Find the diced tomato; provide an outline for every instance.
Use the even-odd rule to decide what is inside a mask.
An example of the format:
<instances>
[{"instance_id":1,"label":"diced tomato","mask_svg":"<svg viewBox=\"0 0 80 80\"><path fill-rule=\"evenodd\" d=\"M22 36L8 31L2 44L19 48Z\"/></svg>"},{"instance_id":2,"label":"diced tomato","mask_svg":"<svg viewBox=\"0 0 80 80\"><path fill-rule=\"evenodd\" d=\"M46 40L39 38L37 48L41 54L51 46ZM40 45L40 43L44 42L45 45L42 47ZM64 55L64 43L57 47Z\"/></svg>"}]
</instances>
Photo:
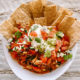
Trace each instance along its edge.
<instances>
[{"instance_id":1,"label":"diced tomato","mask_svg":"<svg viewBox=\"0 0 80 80\"><path fill-rule=\"evenodd\" d=\"M63 46L62 48L61 46L61 51L66 51L68 48L68 46Z\"/></svg>"},{"instance_id":2,"label":"diced tomato","mask_svg":"<svg viewBox=\"0 0 80 80\"><path fill-rule=\"evenodd\" d=\"M29 50L29 52L30 54L35 55L36 53L36 51L34 50Z\"/></svg>"},{"instance_id":3,"label":"diced tomato","mask_svg":"<svg viewBox=\"0 0 80 80\"><path fill-rule=\"evenodd\" d=\"M28 44L30 47L31 43L32 42L27 42L27 46Z\"/></svg>"},{"instance_id":4,"label":"diced tomato","mask_svg":"<svg viewBox=\"0 0 80 80\"><path fill-rule=\"evenodd\" d=\"M59 62L61 62L63 59L60 57L58 57L57 60Z\"/></svg>"},{"instance_id":5,"label":"diced tomato","mask_svg":"<svg viewBox=\"0 0 80 80\"><path fill-rule=\"evenodd\" d=\"M54 34L54 33L55 32L51 31L48 36L49 38L53 38Z\"/></svg>"},{"instance_id":6,"label":"diced tomato","mask_svg":"<svg viewBox=\"0 0 80 80\"><path fill-rule=\"evenodd\" d=\"M53 26L53 30L56 31L57 29L57 27L55 26Z\"/></svg>"},{"instance_id":7,"label":"diced tomato","mask_svg":"<svg viewBox=\"0 0 80 80\"><path fill-rule=\"evenodd\" d=\"M51 58L50 57L47 61L48 66L51 62Z\"/></svg>"},{"instance_id":8,"label":"diced tomato","mask_svg":"<svg viewBox=\"0 0 80 80\"><path fill-rule=\"evenodd\" d=\"M32 69L36 72L41 72L41 69L37 67L33 66L32 65Z\"/></svg>"},{"instance_id":9,"label":"diced tomato","mask_svg":"<svg viewBox=\"0 0 80 80\"><path fill-rule=\"evenodd\" d=\"M18 43L22 43L23 41L23 39L21 37L19 40L18 38Z\"/></svg>"},{"instance_id":10,"label":"diced tomato","mask_svg":"<svg viewBox=\"0 0 80 80\"><path fill-rule=\"evenodd\" d=\"M66 61L62 60L61 63L62 64Z\"/></svg>"},{"instance_id":11,"label":"diced tomato","mask_svg":"<svg viewBox=\"0 0 80 80\"><path fill-rule=\"evenodd\" d=\"M43 63L46 63L47 61L47 57L44 57L43 55L39 57L41 58L39 59L41 59Z\"/></svg>"},{"instance_id":12,"label":"diced tomato","mask_svg":"<svg viewBox=\"0 0 80 80\"><path fill-rule=\"evenodd\" d=\"M55 51L56 52L58 52L60 48L61 47L56 46Z\"/></svg>"},{"instance_id":13,"label":"diced tomato","mask_svg":"<svg viewBox=\"0 0 80 80\"><path fill-rule=\"evenodd\" d=\"M15 43L11 43L11 49L12 49L17 46L19 46L19 44Z\"/></svg>"},{"instance_id":14,"label":"diced tomato","mask_svg":"<svg viewBox=\"0 0 80 80\"><path fill-rule=\"evenodd\" d=\"M57 40L56 46L57 45L59 47L61 47L62 43L61 40Z\"/></svg>"},{"instance_id":15,"label":"diced tomato","mask_svg":"<svg viewBox=\"0 0 80 80\"><path fill-rule=\"evenodd\" d=\"M41 29L41 34L43 39L45 40L49 37L48 36L47 32L46 32L42 30Z\"/></svg>"},{"instance_id":16,"label":"diced tomato","mask_svg":"<svg viewBox=\"0 0 80 80\"><path fill-rule=\"evenodd\" d=\"M13 51L15 52L11 52L11 55L13 59L17 59L18 55L17 56L17 52Z\"/></svg>"},{"instance_id":17,"label":"diced tomato","mask_svg":"<svg viewBox=\"0 0 80 80\"><path fill-rule=\"evenodd\" d=\"M37 33L34 31L33 31L29 34L32 36L37 37Z\"/></svg>"},{"instance_id":18,"label":"diced tomato","mask_svg":"<svg viewBox=\"0 0 80 80\"><path fill-rule=\"evenodd\" d=\"M54 49L52 52L51 50L51 55L52 53L51 57L54 61L55 60L57 56L56 53L56 51Z\"/></svg>"},{"instance_id":19,"label":"diced tomato","mask_svg":"<svg viewBox=\"0 0 80 80\"><path fill-rule=\"evenodd\" d=\"M69 42L64 40L62 40L62 45L64 46L68 46L69 44Z\"/></svg>"},{"instance_id":20,"label":"diced tomato","mask_svg":"<svg viewBox=\"0 0 80 80\"><path fill-rule=\"evenodd\" d=\"M65 40L69 42L69 37L64 35L65 36L61 39L64 40Z\"/></svg>"}]
</instances>

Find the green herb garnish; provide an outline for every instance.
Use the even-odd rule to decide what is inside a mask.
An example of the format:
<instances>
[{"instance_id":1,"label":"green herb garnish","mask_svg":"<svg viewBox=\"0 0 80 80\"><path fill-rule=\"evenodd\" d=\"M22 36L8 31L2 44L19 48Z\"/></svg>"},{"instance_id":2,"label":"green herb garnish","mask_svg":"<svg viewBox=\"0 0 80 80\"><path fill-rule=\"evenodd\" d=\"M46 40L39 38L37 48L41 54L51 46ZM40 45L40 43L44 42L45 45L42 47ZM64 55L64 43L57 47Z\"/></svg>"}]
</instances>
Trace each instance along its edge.
<instances>
[{"instance_id":1,"label":"green herb garnish","mask_svg":"<svg viewBox=\"0 0 80 80\"><path fill-rule=\"evenodd\" d=\"M21 47L21 49L24 49L24 47Z\"/></svg>"},{"instance_id":2,"label":"green herb garnish","mask_svg":"<svg viewBox=\"0 0 80 80\"><path fill-rule=\"evenodd\" d=\"M72 54L69 54L68 57L70 60L72 58Z\"/></svg>"},{"instance_id":3,"label":"green herb garnish","mask_svg":"<svg viewBox=\"0 0 80 80\"><path fill-rule=\"evenodd\" d=\"M20 38L22 34L21 32L17 31L16 33L15 31L15 36L18 38Z\"/></svg>"},{"instance_id":4,"label":"green herb garnish","mask_svg":"<svg viewBox=\"0 0 80 80\"><path fill-rule=\"evenodd\" d=\"M29 41L33 41L32 40L29 36Z\"/></svg>"},{"instance_id":5,"label":"green herb garnish","mask_svg":"<svg viewBox=\"0 0 80 80\"><path fill-rule=\"evenodd\" d=\"M67 60L72 58L72 54L68 54L70 55L65 55L63 56L65 61L66 60Z\"/></svg>"},{"instance_id":6,"label":"green herb garnish","mask_svg":"<svg viewBox=\"0 0 80 80\"><path fill-rule=\"evenodd\" d=\"M27 33L27 30L24 30L25 33Z\"/></svg>"},{"instance_id":7,"label":"green herb garnish","mask_svg":"<svg viewBox=\"0 0 80 80\"><path fill-rule=\"evenodd\" d=\"M63 32L59 31L56 33L56 35L58 38L62 38L64 36Z\"/></svg>"}]
</instances>

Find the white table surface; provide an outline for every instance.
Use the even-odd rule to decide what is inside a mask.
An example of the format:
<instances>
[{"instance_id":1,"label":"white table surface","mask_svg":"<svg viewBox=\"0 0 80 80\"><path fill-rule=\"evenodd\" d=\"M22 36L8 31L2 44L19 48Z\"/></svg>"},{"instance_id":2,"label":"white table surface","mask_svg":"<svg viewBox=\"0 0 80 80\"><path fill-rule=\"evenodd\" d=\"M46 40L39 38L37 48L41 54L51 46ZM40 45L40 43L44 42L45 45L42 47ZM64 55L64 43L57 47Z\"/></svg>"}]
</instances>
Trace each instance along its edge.
<instances>
[{"instance_id":1,"label":"white table surface","mask_svg":"<svg viewBox=\"0 0 80 80\"><path fill-rule=\"evenodd\" d=\"M21 3L30 1L32 0L0 0L0 23L7 19L10 15ZM78 42L78 49L75 60L74 61L70 68L69 68L65 74L64 74L59 78L56 80L80 80L80 42ZM3 52L3 48L1 42L0 43L0 80L21 80L19 78L15 76L15 75L11 70L5 59L5 57ZM72 10L73 12L74 10L75 15L74 16L78 19L80 20L80 0L50 0L48 1L52 1L57 4L66 8L68 8Z\"/></svg>"}]
</instances>

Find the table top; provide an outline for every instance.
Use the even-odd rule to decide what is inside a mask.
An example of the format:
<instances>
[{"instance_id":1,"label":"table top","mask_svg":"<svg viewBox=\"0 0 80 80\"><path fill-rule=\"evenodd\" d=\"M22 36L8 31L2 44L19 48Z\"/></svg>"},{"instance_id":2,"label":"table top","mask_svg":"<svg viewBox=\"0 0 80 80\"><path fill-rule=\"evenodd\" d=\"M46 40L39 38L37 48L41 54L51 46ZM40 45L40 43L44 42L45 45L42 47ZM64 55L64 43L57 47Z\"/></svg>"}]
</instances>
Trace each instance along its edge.
<instances>
[{"instance_id":1,"label":"table top","mask_svg":"<svg viewBox=\"0 0 80 80\"><path fill-rule=\"evenodd\" d=\"M21 3L30 1L32 0L0 0L0 23L9 18L10 15ZM56 80L80 80L80 40L78 43L78 50L76 54L76 57L70 68L69 68L65 74L64 74L59 78ZM20 80L11 70L9 66L6 61L3 50L2 44L0 41L0 80ZM80 20L80 0L48 0L54 2L56 4L64 7L67 8L71 9L74 13L74 17L75 17Z\"/></svg>"}]
</instances>

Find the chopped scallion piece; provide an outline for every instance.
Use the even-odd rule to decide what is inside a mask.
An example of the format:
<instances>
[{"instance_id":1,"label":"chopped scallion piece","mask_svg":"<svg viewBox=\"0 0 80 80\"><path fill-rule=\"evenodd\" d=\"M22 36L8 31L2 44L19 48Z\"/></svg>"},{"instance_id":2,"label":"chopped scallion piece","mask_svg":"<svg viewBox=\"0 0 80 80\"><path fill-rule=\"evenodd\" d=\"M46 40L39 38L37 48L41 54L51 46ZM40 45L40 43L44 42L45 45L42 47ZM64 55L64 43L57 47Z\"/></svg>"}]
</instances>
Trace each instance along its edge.
<instances>
[{"instance_id":1,"label":"chopped scallion piece","mask_svg":"<svg viewBox=\"0 0 80 80\"><path fill-rule=\"evenodd\" d=\"M51 55L51 51L47 50L44 54L44 57L50 57Z\"/></svg>"},{"instance_id":2,"label":"chopped scallion piece","mask_svg":"<svg viewBox=\"0 0 80 80\"><path fill-rule=\"evenodd\" d=\"M66 60L67 60L72 58L72 54L68 54L70 55L65 55L63 56L65 61Z\"/></svg>"},{"instance_id":3,"label":"chopped scallion piece","mask_svg":"<svg viewBox=\"0 0 80 80\"><path fill-rule=\"evenodd\" d=\"M72 58L72 54L69 54L68 57L70 60Z\"/></svg>"},{"instance_id":4,"label":"chopped scallion piece","mask_svg":"<svg viewBox=\"0 0 80 80\"><path fill-rule=\"evenodd\" d=\"M63 32L59 31L56 33L56 35L57 37L62 38L64 36Z\"/></svg>"},{"instance_id":5,"label":"chopped scallion piece","mask_svg":"<svg viewBox=\"0 0 80 80\"><path fill-rule=\"evenodd\" d=\"M63 58L64 56L64 60L68 60L68 55L64 55Z\"/></svg>"},{"instance_id":6,"label":"chopped scallion piece","mask_svg":"<svg viewBox=\"0 0 80 80\"><path fill-rule=\"evenodd\" d=\"M35 40L36 41L39 43L41 43L41 39L36 37Z\"/></svg>"},{"instance_id":7,"label":"chopped scallion piece","mask_svg":"<svg viewBox=\"0 0 80 80\"><path fill-rule=\"evenodd\" d=\"M29 36L29 41L33 41L32 40Z\"/></svg>"},{"instance_id":8,"label":"chopped scallion piece","mask_svg":"<svg viewBox=\"0 0 80 80\"><path fill-rule=\"evenodd\" d=\"M22 50L24 47L21 47Z\"/></svg>"},{"instance_id":9,"label":"chopped scallion piece","mask_svg":"<svg viewBox=\"0 0 80 80\"><path fill-rule=\"evenodd\" d=\"M27 30L24 30L25 33L27 33Z\"/></svg>"}]
</instances>

